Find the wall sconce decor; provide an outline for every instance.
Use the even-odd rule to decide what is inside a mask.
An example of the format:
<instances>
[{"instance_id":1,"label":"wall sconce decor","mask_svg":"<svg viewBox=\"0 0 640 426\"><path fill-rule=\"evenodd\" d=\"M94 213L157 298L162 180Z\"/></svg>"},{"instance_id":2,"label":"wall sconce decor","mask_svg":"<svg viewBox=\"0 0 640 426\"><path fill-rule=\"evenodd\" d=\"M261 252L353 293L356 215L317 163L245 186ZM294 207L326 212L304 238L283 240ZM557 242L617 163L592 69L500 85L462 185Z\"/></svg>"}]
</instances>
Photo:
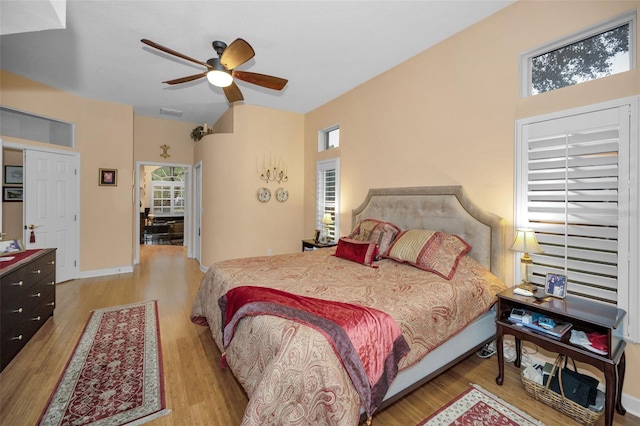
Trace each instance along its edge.
<instances>
[{"instance_id":1,"label":"wall sconce decor","mask_svg":"<svg viewBox=\"0 0 640 426\"><path fill-rule=\"evenodd\" d=\"M171 156L168 154L168 150L172 148L171 147L165 144L164 144L159 147L164 151L159 156L165 159Z\"/></svg>"},{"instance_id":2,"label":"wall sconce decor","mask_svg":"<svg viewBox=\"0 0 640 426\"><path fill-rule=\"evenodd\" d=\"M529 291L533 291L533 287L530 283L529 278L529 266L533 261L529 254L530 253L542 253L543 251L538 243L533 229L518 229L511 248L509 249L512 251L524 253L521 259L521 274L523 283L519 286Z\"/></svg>"},{"instance_id":3,"label":"wall sconce decor","mask_svg":"<svg viewBox=\"0 0 640 426\"><path fill-rule=\"evenodd\" d=\"M270 153L270 157L268 165L266 162L266 158L263 158L263 162L261 171L259 173L260 179L268 183L274 181L278 183L284 182L288 182L288 177L287 168L286 164L279 158L277 162L273 161ZM256 172L258 172L257 161L256 159Z\"/></svg>"}]
</instances>

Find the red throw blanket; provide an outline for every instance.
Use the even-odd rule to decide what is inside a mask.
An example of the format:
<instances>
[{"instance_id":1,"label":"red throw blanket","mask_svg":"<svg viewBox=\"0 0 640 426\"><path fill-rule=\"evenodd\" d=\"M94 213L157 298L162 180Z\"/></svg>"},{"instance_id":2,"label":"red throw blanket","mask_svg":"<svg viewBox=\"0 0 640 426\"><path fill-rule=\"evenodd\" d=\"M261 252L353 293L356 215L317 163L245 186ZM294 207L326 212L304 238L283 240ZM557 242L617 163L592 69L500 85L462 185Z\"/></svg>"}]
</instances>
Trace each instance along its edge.
<instances>
[{"instance_id":1,"label":"red throw blanket","mask_svg":"<svg viewBox=\"0 0 640 426\"><path fill-rule=\"evenodd\" d=\"M222 316L223 345L225 350L232 339L239 320L246 316L272 315L301 322L318 330L326 337L348 373L359 395L367 415L371 416L381 403L390 385L397 373L399 360L409 352L409 347L394 319L383 311L356 305L301 296L275 289L260 287L244 286L232 289L219 299Z\"/></svg>"}]
</instances>

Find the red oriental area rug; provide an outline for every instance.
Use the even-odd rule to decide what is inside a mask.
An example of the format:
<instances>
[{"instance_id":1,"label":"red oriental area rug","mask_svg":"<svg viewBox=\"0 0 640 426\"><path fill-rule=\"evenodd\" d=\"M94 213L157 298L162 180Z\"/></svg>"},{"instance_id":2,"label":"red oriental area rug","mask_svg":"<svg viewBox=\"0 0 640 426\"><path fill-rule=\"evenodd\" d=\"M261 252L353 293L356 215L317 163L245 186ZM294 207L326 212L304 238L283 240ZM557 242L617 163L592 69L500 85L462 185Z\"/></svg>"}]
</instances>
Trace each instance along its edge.
<instances>
[{"instance_id":1,"label":"red oriental area rug","mask_svg":"<svg viewBox=\"0 0 640 426\"><path fill-rule=\"evenodd\" d=\"M477 385L473 385L464 392L428 418L421 422L418 426L448 426L452 425L461 426L544 426L544 423L537 420Z\"/></svg>"},{"instance_id":2,"label":"red oriental area rug","mask_svg":"<svg viewBox=\"0 0 640 426\"><path fill-rule=\"evenodd\" d=\"M120 426L141 424L166 414L164 394L164 386L157 305L156 300L141 303L94 310L47 406L40 419L40 425L74 425L99 424Z\"/></svg>"}]
</instances>

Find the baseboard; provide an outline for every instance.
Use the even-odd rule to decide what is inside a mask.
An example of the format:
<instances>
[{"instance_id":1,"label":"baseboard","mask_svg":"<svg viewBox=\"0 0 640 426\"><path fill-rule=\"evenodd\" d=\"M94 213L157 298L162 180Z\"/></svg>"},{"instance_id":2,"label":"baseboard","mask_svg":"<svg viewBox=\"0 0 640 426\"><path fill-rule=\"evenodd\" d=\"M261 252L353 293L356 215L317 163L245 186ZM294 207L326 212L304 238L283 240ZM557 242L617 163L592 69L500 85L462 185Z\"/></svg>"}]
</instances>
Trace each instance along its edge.
<instances>
[{"instance_id":1,"label":"baseboard","mask_svg":"<svg viewBox=\"0 0 640 426\"><path fill-rule=\"evenodd\" d=\"M104 276L120 274L127 273L133 273L133 266L124 266L122 267L110 268L98 270L87 271L79 272L78 278L90 278Z\"/></svg>"}]
</instances>

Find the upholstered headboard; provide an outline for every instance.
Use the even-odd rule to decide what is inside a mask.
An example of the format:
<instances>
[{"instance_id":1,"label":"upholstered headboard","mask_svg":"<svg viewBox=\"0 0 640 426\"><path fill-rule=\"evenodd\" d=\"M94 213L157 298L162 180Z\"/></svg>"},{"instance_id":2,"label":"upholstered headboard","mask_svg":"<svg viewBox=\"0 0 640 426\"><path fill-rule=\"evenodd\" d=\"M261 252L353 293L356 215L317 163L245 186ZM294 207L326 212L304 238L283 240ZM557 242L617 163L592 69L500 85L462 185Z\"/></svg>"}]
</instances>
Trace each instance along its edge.
<instances>
[{"instance_id":1,"label":"upholstered headboard","mask_svg":"<svg viewBox=\"0 0 640 426\"><path fill-rule=\"evenodd\" d=\"M469 199L461 186L432 186L430 187L417 187L370 189L363 203L352 211L352 229L358 221L370 218L391 222L402 229L428 229L441 231L459 236L472 246L469 255L489 269L504 281L504 254L505 220L480 208Z\"/></svg>"}]
</instances>

